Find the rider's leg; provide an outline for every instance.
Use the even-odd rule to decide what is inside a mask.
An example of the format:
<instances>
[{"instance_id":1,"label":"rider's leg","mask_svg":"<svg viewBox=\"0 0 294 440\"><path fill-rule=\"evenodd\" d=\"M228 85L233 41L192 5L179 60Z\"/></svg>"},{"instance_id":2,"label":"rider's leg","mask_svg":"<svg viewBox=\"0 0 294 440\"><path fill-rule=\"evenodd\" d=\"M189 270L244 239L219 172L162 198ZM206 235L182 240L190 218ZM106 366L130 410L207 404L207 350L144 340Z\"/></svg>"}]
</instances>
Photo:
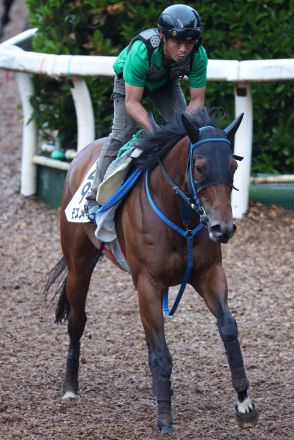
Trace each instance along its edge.
<instances>
[{"instance_id":1,"label":"rider's leg","mask_svg":"<svg viewBox=\"0 0 294 440\"><path fill-rule=\"evenodd\" d=\"M136 128L136 124L132 118L126 113L125 98L125 83L123 79L115 76L113 92L112 96L114 103L114 115L112 129L111 133L103 147L96 165L96 173L89 193L86 200L95 202L98 188L103 179L107 169L112 161L115 159L119 150L132 136L135 132Z\"/></svg>"},{"instance_id":2,"label":"rider's leg","mask_svg":"<svg viewBox=\"0 0 294 440\"><path fill-rule=\"evenodd\" d=\"M157 89L150 94L150 97L154 105L166 122L172 120L175 114L180 111L185 112L187 106L186 102L181 86L180 80L178 79L176 80L168 81L168 82L158 89Z\"/></svg>"}]
</instances>

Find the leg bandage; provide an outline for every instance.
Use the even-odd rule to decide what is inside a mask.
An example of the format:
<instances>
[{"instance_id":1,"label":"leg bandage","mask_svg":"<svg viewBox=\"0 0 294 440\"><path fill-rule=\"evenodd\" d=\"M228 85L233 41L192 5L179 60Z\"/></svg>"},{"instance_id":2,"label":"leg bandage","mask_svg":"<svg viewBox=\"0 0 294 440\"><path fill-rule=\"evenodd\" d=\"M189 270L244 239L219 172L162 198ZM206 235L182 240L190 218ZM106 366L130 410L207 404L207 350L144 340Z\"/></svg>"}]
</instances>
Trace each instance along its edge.
<instances>
[{"instance_id":1,"label":"leg bandage","mask_svg":"<svg viewBox=\"0 0 294 440\"><path fill-rule=\"evenodd\" d=\"M237 393L247 390L249 386L244 367L243 359L239 342L238 337L238 332L237 325L235 319L231 316L222 316L218 321L218 326L221 337L223 341L232 377L232 382L233 386Z\"/></svg>"}]
</instances>

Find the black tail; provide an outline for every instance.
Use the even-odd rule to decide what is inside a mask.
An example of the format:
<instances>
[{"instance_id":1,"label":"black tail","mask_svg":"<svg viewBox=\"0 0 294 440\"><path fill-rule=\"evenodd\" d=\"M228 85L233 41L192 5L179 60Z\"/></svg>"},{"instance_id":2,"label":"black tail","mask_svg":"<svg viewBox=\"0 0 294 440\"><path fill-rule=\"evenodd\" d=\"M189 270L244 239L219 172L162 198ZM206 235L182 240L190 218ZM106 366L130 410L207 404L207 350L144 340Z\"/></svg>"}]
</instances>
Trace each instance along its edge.
<instances>
[{"instance_id":1,"label":"black tail","mask_svg":"<svg viewBox=\"0 0 294 440\"><path fill-rule=\"evenodd\" d=\"M47 300L47 296L50 289L55 282L59 279L59 283L57 287L53 297L50 302L51 302L55 299L56 295L59 295L59 298L55 313L55 323L60 323L66 320L70 309L70 305L67 298L66 292L67 266L63 257L56 265L47 275L45 278L46 282L43 292L45 296L45 300Z\"/></svg>"}]
</instances>

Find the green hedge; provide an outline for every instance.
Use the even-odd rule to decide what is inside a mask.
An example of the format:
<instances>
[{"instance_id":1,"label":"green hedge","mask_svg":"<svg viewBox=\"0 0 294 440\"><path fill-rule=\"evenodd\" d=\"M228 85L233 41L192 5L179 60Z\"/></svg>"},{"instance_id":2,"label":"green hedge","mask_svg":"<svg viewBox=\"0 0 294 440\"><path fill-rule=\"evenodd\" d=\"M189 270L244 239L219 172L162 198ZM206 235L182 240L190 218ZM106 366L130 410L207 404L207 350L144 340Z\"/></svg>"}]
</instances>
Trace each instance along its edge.
<instances>
[{"instance_id":1,"label":"green hedge","mask_svg":"<svg viewBox=\"0 0 294 440\"><path fill-rule=\"evenodd\" d=\"M69 2L65 0L27 0L31 25L39 28L39 32L33 40L34 51L61 54L117 55L133 36L143 29L156 25L159 13L167 6L166 1L156 0L129 2L125 1L77 0ZM245 60L283 58L292 58L294 42L294 0L265 0L261 2L254 0L222 2L204 0L186 3L198 10L202 18L204 33L204 44L210 59L226 59ZM254 109L253 172L267 172L294 173L294 143L291 129L294 121L294 113L291 106L294 92L294 81L276 83L257 83L252 85ZM69 148L76 144L76 125L75 114L69 90L70 81L53 81L46 78L37 77L36 84L39 96L34 101L35 115L39 128L48 134L51 130L59 130L65 148ZM93 100L96 123L96 136L100 137L108 134L111 126L112 114L112 104L109 99L112 91L112 79L106 78L90 79L88 83ZM225 108L225 123L234 117L233 83L208 82L206 104Z\"/></svg>"}]
</instances>

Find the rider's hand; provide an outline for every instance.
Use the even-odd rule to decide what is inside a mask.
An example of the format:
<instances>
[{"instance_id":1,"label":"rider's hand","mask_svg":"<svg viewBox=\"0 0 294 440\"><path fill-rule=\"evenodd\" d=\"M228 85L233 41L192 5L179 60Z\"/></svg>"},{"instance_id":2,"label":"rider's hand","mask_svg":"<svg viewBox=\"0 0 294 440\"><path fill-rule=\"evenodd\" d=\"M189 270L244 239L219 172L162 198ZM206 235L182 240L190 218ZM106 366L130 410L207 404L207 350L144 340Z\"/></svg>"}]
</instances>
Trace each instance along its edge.
<instances>
[{"instance_id":1,"label":"rider's hand","mask_svg":"<svg viewBox=\"0 0 294 440\"><path fill-rule=\"evenodd\" d=\"M148 112L148 119L150 123L152 128L152 132L153 132L159 129L160 127L156 122L155 120L152 112Z\"/></svg>"}]
</instances>

